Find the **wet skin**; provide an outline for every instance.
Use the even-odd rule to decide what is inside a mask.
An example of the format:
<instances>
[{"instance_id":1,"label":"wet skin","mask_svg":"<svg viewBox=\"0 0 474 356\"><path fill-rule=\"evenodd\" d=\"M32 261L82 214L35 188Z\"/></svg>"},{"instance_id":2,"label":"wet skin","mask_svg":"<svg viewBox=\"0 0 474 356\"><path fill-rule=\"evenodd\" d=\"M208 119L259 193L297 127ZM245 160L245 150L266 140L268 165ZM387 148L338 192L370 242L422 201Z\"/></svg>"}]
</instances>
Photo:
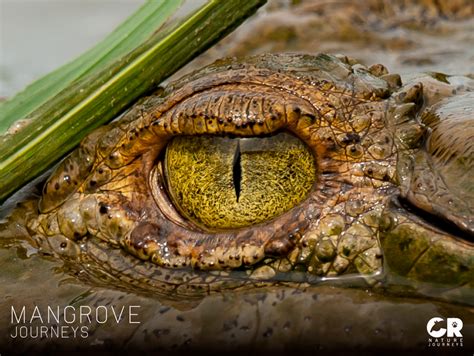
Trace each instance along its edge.
<instances>
[{"instance_id":1,"label":"wet skin","mask_svg":"<svg viewBox=\"0 0 474 356\"><path fill-rule=\"evenodd\" d=\"M251 56L240 60L223 60L172 83L163 91L142 100L116 122L95 131L82 142L81 146L62 162L46 182L40 199L26 202L14 211L8 223L1 227L3 236L25 238L41 251L64 260L73 272L81 271L81 278L89 282L149 294L200 297L210 292L284 282L348 281L363 286L410 284L409 294L427 285L456 290L462 296L453 298L464 303L472 297L474 260L472 166L472 93L443 77L422 76L402 85L399 76L391 74L380 64L368 68L346 57L294 55ZM272 144L262 145L257 155L236 154L235 141L241 148L250 137L258 148L260 140L272 140L284 134L299 142L297 158L307 151L315 163L295 165L296 174L289 175L278 164L289 148L274 154L267 152ZM177 197L172 164L173 154L194 159L188 162L189 179L179 180L184 192L200 180L204 182L196 201L213 202L199 205ZM224 186L215 185L217 174L206 180L208 163L198 166L202 162L223 161L214 168L230 177ZM284 194L300 183L291 183L295 176L303 177L304 193L295 201L286 199ZM207 144L202 158L195 158L196 144L187 144L197 138ZM198 216L212 216L228 208L224 224ZM232 213L240 210L246 218L232 226ZM268 161L268 155L275 159L264 169L246 169ZM239 207L240 192L245 195L247 185L249 203ZM257 209L264 205L269 214L263 221ZM223 199L215 198L223 187L229 188ZM273 198L264 203L262 198L272 194Z\"/></svg>"}]
</instances>

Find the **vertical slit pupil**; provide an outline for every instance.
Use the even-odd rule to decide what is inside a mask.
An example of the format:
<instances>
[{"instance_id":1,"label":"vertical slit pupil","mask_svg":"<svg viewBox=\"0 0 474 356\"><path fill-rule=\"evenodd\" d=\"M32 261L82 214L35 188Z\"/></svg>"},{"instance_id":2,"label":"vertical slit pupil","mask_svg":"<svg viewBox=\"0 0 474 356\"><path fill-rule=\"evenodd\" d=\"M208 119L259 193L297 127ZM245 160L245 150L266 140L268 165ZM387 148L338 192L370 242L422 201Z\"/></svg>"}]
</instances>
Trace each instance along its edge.
<instances>
[{"instance_id":1,"label":"vertical slit pupil","mask_svg":"<svg viewBox=\"0 0 474 356\"><path fill-rule=\"evenodd\" d=\"M241 189L241 158L240 145L240 141L237 145L236 150L234 155L233 166L233 183L235 191L237 203L239 200Z\"/></svg>"}]
</instances>

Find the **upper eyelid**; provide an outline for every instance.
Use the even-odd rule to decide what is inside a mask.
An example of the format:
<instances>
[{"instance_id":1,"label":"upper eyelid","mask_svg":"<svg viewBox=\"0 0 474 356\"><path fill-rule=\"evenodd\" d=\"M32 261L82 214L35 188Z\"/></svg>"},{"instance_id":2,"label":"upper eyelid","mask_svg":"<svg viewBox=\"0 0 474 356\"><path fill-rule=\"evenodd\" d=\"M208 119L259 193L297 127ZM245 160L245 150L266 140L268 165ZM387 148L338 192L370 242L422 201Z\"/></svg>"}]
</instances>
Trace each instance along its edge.
<instances>
[{"instance_id":1,"label":"upper eyelid","mask_svg":"<svg viewBox=\"0 0 474 356\"><path fill-rule=\"evenodd\" d=\"M252 87L253 91L249 91L247 85L239 85L238 88L224 86L193 96L178 104L171 110L166 112L152 122L152 127L157 135L166 134L176 135L217 134L231 133L237 136L254 136L270 134L289 125L295 119L294 115L301 116L305 115L314 116L314 110L308 103L301 99L286 93L268 91L266 87L260 88Z\"/></svg>"}]
</instances>

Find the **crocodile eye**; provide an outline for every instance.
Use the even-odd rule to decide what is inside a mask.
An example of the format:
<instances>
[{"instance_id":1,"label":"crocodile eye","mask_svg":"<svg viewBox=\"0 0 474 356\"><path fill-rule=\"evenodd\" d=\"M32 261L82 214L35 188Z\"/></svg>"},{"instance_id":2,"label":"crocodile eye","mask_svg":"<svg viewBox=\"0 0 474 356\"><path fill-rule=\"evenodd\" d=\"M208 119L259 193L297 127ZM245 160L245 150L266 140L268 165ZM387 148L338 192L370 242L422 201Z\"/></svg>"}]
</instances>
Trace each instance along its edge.
<instances>
[{"instance_id":1,"label":"crocodile eye","mask_svg":"<svg viewBox=\"0 0 474 356\"><path fill-rule=\"evenodd\" d=\"M164 161L165 180L170 198L182 216L200 226L215 229L226 229L239 228L265 222L289 210L306 198L316 180L316 166L313 152L299 139L285 131L269 137L233 138L218 136L177 136L167 146Z\"/></svg>"}]
</instances>

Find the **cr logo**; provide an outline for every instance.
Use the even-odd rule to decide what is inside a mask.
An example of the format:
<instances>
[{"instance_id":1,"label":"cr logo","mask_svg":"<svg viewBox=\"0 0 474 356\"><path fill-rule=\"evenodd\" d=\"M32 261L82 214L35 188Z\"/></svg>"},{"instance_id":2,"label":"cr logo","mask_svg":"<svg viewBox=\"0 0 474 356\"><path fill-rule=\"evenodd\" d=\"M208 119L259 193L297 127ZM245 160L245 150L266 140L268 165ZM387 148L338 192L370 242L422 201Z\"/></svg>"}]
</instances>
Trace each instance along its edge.
<instances>
[{"instance_id":1,"label":"cr logo","mask_svg":"<svg viewBox=\"0 0 474 356\"><path fill-rule=\"evenodd\" d=\"M463 323L461 319L457 318L447 318L446 324L446 328L440 326L444 326L444 319L439 317L434 317L428 321L427 326L427 331L430 336L437 338L443 337L446 333L448 338L454 336L459 337L463 337L460 331L463 327Z\"/></svg>"}]
</instances>

